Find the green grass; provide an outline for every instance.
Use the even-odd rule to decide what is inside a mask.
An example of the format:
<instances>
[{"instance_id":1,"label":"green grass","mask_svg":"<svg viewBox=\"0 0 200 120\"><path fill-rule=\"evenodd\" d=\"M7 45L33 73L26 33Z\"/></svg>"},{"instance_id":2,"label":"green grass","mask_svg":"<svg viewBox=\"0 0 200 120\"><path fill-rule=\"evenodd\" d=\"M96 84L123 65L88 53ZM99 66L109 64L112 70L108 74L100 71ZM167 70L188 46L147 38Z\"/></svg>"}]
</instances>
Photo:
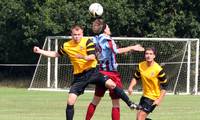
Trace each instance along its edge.
<instances>
[{"instance_id":1,"label":"green grass","mask_svg":"<svg viewBox=\"0 0 200 120\"><path fill-rule=\"evenodd\" d=\"M0 120L65 120L65 113L67 94L66 92L49 92L29 91L25 89L8 88L2 87L4 88L0 88ZM155 120L200 120L200 96L195 96L188 95L186 96L166 96L161 106L157 107L153 113L149 117ZM93 93L85 93L84 95L80 96L75 107L75 115L74 120L84 120L88 103L92 100ZM106 95L101 102L101 104L97 108L93 120L111 120L111 103L110 99L108 95ZM121 101L121 120L134 120L136 112L129 110L127 106ZM131 97L133 100L138 101L141 95L136 95Z\"/></svg>"}]
</instances>

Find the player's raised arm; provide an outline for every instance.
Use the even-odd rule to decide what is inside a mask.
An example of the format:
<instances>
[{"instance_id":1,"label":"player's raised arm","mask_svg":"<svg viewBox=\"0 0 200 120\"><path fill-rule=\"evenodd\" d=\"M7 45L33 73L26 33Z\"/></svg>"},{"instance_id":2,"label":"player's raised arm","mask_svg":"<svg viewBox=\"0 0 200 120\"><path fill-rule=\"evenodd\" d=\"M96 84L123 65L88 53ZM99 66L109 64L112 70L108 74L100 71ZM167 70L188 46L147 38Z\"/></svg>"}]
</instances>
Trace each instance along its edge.
<instances>
[{"instance_id":1,"label":"player's raised arm","mask_svg":"<svg viewBox=\"0 0 200 120\"><path fill-rule=\"evenodd\" d=\"M54 51L48 51L38 48L40 47L34 46L33 51L34 53L41 54L48 57L59 57L60 55L58 52Z\"/></svg>"},{"instance_id":2,"label":"player's raised arm","mask_svg":"<svg viewBox=\"0 0 200 120\"><path fill-rule=\"evenodd\" d=\"M125 53L131 51L144 51L145 49L139 44L137 44L135 45L122 48L118 48L118 54Z\"/></svg>"}]
</instances>

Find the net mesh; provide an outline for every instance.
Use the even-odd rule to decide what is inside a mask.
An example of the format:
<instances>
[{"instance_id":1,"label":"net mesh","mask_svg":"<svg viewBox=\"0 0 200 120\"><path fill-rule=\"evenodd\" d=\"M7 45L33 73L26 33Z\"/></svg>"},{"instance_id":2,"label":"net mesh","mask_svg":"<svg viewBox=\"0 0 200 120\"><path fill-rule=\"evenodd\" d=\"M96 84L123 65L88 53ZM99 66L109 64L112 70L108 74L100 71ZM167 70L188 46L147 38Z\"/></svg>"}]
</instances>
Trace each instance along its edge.
<instances>
[{"instance_id":1,"label":"net mesh","mask_svg":"<svg viewBox=\"0 0 200 120\"><path fill-rule=\"evenodd\" d=\"M115 41L118 47L124 47L137 44L140 44L146 48L149 47L154 47L157 52L156 62L157 62L165 69L169 83L168 92L186 92L187 81L187 77L190 77L190 89L191 93L194 89L195 83L195 68L196 42L190 40L191 44L187 44L190 41L183 40L171 40L161 41L159 38L152 40L135 39L133 40L129 38L113 38ZM127 89L138 63L144 60L144 52L132 52L134 51L123 54L117 55L118 69L121 75L123 84L125 89ZM57 79L58 77L57 87L63 89L68 89L73 79L72 70L73 72L72 66L67 56L63 56L58 58L58 74ZM44 56L41 56L33 78L31 83L30 88L48 88L47 83L47 78L48 66L47 61L48 63L48 58ZM50 88L55 88L55 58L50 58L50 64L51 62L50 71ZM58 46L64 44L62 43L69 40L67 39L61 39L55 37L55 38L51 39L50 50L55 50L55 39L58 39ZM187 76L188 62L188 45L190 45L191 49L190 68L190 74L191 75ZM135 89L137 91L142 91L141 86L140 80ZM43 49L47 50L49 45L45 42ZM91 89L95 86L90 85L87 89Z\"/></svg>"}]
</instances>

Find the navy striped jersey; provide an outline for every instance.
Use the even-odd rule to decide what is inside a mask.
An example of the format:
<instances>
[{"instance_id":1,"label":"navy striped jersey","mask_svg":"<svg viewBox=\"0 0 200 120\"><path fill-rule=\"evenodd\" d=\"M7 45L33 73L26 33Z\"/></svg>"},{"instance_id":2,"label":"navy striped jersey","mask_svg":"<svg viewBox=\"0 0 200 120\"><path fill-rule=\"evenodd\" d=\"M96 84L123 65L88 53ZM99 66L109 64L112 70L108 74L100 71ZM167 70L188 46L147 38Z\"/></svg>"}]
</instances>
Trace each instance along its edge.
<instances>
[{"instance_id":1,"label":"navy striped jersey","mask_svg":"<svg viewBox=\"0 0 200 120\"><path fill-rule=\"evenodd\" d=\"M96 53L97 58L99 62L99 66L100 70L109 71L117 71L117 67L118 65L116 61L116 55L118 52L117 47L114 41L111 37L104 34L101 34L93 37L93 41L95 45Z\"/></svg>"}]
</instances>

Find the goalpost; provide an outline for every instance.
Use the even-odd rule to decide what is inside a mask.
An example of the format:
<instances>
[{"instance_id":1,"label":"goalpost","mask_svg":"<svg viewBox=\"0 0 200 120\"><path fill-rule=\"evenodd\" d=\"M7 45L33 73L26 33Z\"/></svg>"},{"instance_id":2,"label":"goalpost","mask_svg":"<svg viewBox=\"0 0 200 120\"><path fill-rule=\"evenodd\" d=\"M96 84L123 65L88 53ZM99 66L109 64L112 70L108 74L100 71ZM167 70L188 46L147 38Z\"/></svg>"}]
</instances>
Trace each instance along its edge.
<instances>
[{"instance_id":1,"label":"goalpost","mask_svg":"<svg viewBox=\"0 0 200 120\"><path fill-rule=\"evenodd\" d=\"M170 93L177 94L181 93L188 94L193 94L197 95L200 90L198 71L199 73L199 39L181 38L147 38L125 37L113 37L118 47L123 47L136 44L140 44L145 47L155 47L157 51L156 61L162 65L166 71L169 82L168 92ZM73 72L72 66L68 58L64 56L57 58L50 58L40 55L29 89L30 90L47 90L51 91L68 90L71 83L73 79L72 70ZM121 74L123 85L126 90L132 78L135 69L137 65L140 61L144 60L144 52L130 52L125 54L117 55L118 69ZM43 47L46 50L57 51L60 45L71 38L70 36L48 36L45 40ZM142 92L141 86L141 82L135 88L135 92ZM86 88L90 90L95 86L91 85Z\"/></svg>"}]
</instances>

